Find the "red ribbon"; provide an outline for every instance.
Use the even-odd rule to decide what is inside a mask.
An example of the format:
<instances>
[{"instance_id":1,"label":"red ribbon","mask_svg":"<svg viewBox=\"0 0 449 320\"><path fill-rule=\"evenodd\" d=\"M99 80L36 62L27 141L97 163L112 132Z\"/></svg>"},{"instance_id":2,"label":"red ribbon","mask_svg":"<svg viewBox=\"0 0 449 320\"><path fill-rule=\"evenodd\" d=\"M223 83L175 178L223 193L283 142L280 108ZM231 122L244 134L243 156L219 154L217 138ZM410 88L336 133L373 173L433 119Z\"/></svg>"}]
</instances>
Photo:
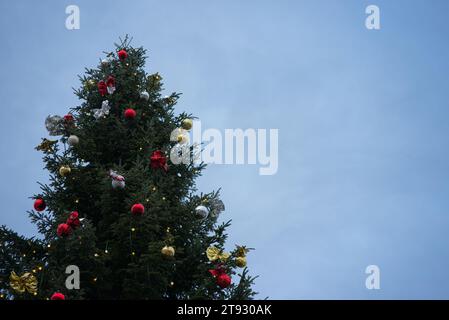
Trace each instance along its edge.
<instances>
[{"instance_id":1,"label":"red ribbon","mask_svg":"<svg viewBox=\"0 0 449 320\"><path fill-rule=\"evenodd\" d=\"M168 168L166 161L167 161L162 151L158 150L157 150L153 152L150 158L151 162L151 168L156 169L160 168L167 172Z\"/></svg>"}]
</instances>

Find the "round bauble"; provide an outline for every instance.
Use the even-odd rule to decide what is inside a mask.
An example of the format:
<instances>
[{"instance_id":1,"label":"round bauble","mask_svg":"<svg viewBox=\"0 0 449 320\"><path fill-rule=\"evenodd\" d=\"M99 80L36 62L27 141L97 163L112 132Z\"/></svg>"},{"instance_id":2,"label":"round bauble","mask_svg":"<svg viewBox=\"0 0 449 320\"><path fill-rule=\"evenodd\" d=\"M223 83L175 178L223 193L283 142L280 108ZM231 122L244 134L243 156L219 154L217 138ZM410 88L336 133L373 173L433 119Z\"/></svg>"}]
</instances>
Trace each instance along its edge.
<instances>
[{"instance_id":1,"label":"round bauble","mask_svg":"<svg viewBox=\"0 0 449 320\"><path fill-rule=\"evenodd\" d=\"M133 120L136 116L136 112L134 109L130 108L129 108L124 111L124 115L125 119L129 120Z\"/></svg>"},{"instance_id":2,"label":"round bauble","mask_svg":"<svg viewBox=\"0 0 449 320\"><path fill-rule=\"evenodd\" d=\"M142 204L138 203L136 204L134 204L131 208L131 213L136 216L139 216L144 214L145 208Z\"/></svg>"},{"instance_id":3,"label":"round bauble","mask_svg":"<svg viewBox=\"0 0 449 320\"><path fill-rule=\"evenodd\" d=\"M125 60L128 56L128 54L126 50L122 49L123 50L118 51L118 56L121 61Z\"/></svg>"},{"instance_id":4,"label":"round bauble","mask_svg":"<svg viewBox=\"0 0 449 320\"><path fill-rule=\"evenodd\" d=\"M57 234L59 237L63 237L68 236L71 232L71 228L68 224L64 223L60 224L59 224L57 228Z\"/></svg>"},{"instance_id":5,"label":"round bauble","mask_svg":"<svg viewBox=\"0 0 449 320\"><path fill-rule=\"evenodd\" d=\"M222 273L216 277L216 281L217 285L221 287L223 289L228 287L231 283L231 277L225 273Z\"/></svg>"},{"instance_id":6,"label":"round bauble","mask_svg":"<svg viewBox=\"0 0 449 320\"><path fill-rule=\"evenodd\" d=\"M79 143L79 139L78 136L74 135L70 135L67 140L67 142L70 146L74 146L78 144Z\"/></svg>"},{"instance_id":7,"label":"round bauble","mask_svg":"<svg viewBox=\"0 0 449 320\"><path fill-rule=\"evenodd\" d=\"M175 254L175 249L171 246L165 246L161 249L161 253L165 256L168 257L173 257Z\"/></svg>"},{"instance_id":8,"label":"round bauble","mask_svg":"<svg viewBox=\"0 0 449 320\"><path fill-rule=\"evenodd\" d=\"M71 228L75 229L79 227L81 223L79 218L79 214L77 211L73 211L69 216L66 222Z\"/></svg>"},{"instance_id":9,"label":"round bauble","mask_svg":"<svg viewBox=\"0 0 449 320\"><path fill-rule=\"evenodd\" d=\"M188 140L187 136L183 134L179 134L177 137L177 142L180 144L185 144Z\"/></svg>"},{"instance_id":10,"label":"round bauble","mask_svg":"<svg viewBox=\"0 0 449 320\"><path fill-rule=\"evenodd\" d=\"M140 93L140 98L146 101L150 100L149 99L149 93L146 91L144 91Z\"/></svg>"},{"instance_id":11,"label":"round bauble","mask_svg":"<svg viewBox=\"0 0 449 320\"><path fill-rule=\"evenodd\" d=\"M237 257L235 258L235 262L237 266L237 267L244 268L247 264L247 262L246 257Z\"/></svg>"},{"instance_id":12,"label":"round bauble","mask_svg":"<svg viewBox=\"0 0 449 320\"><path fill-rule=\"evenodd\" d=\"M204 219L208 217L209 213L209 209L207 207L200 205L201 206L197 206L195 209L196 216L201 219Z\"/></svg>"},{"instance_id":13,"label":"round bauble","mask_svg":"<svg viewBox=\"0 0 449 320\"><path fill-rule=\"evenodd\" d=\"M182 128L186 130L190 130L191 129L193 125L193 121L191 119L187 118L188 119L183 119L181 124Z\"/></svg>"},{"instance_id":14,"label":"round bauble","mask_svg":"<svg viewBox=\"0 0 449 320\"><path fill-rule=\"evenodd\" d=\"M45 201L41 198L39 198L34 201L34 209L37 211L41 211L45 210L46 206L46 205Z\"/></svg>"},{"instance_id":15,"label":"round bauble","mask_svg":"<svg viewBox=\"0 0 449 320\"><path fill-rule=\"evenodd\" d=\"M65 165L64 165L59 168L59 174L63 177L64 177L71 173L71 168L69 166Z\"/></svg>"},{"instance_id":16,"label":"round bauble","mask_svg":"<svg viewBox=\"0 0 449 320\"><path fill-rule=\"evenodd\" d=\"M55 292L51 297L50 300L65 300L65 295L59 292Z\"/></svg>"}]
</instances>

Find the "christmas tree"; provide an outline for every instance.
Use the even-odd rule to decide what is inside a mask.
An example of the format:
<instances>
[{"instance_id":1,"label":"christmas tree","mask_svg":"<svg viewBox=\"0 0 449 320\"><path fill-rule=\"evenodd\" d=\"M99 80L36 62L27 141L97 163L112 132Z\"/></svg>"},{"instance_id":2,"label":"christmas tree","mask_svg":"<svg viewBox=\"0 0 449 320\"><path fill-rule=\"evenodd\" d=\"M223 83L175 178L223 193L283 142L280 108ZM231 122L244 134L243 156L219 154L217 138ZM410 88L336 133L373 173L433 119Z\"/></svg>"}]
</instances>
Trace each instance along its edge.
<instances>
[{"instance_id":1,"label":"christmas tree","mask_svg":"<svg viewBox=\"0 0 449 320\"><path fill-rule=\"evenodd\" d=\"M127 36L100 62L97 68L87 69L80 78L81 88L74 90L81 102L64 116L50 115L45 122L49 135L59 139L43 138L36 149L43 153L43 160L50 175L48 184L40 184L40 192L33 195L34 207L28 214L42 236L29 238L21 236L4 226L0 227L0 293L2 299L252 299L255 294L251 287L255 279L249 275L246 265L247 248L241 245L225 252L226 230L231 221L218 224L217 220L224 207L217 191L199 195L194 182L205 167L204 163L193 162L176 164L171 161L170 154L195 153L194 147L187 144L193 117L185 112L175 116L174 107L180 95L176 93L162 97L162 78L158 73L148 74L144 70L146 51L142 48L133 48Z\"/></svg>"}]
</instances>

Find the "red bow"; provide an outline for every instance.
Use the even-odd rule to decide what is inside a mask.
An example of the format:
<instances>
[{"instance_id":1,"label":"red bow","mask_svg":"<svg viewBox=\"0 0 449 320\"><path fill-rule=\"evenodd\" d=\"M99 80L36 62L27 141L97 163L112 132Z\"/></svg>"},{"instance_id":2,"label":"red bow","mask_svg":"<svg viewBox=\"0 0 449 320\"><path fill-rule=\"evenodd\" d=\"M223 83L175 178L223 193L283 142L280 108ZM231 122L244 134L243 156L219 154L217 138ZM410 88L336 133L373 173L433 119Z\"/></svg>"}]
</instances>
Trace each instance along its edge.
<instances>
[{"instance_id":1,"label":"red bow","mask_svg":"<svg viewBox=\"0 0 449 320\"><path fill-rule=\"evenodd\" d=\"M168 168L166 161L166 157L164 155L162 151L158 150L153 152L150 158L151 162L151 168L156 169L160 168L164 169L165 172L167 172Z\"/></svg>"},{"instance_id":2,"label":"red bow","mask_svg":"<svg viewBox=\"0 0 449 320\"><path fill-rule=\"evenodd\" d=\"M113 76L109 76L107 79L106 83L107 87L115 87L115 77Z\"/></svg>"},{"instance_id":3,"label":"red bow","mask_svg":"<svg viewBox=\"0 0 449 320\"><path fill-rule=\"evenodd\" d=\"M102 80L100 81L99 81L97 85L100 95L103 96L107 93L107 87L106 83Z\"/></svg>"},{"instance_id":4,"label":"red bow","mask_svg":"<svg viewBox=\"0 0 449 320\"><path fill-rule=\"evenodd\" d=\"M80 222L79 215L77 211L73 211L69 216L66 222L66 224L73 228L74 229L80 226Z\"/></svg>"},{"instance_id":5,"label":"red bow","mask_svg":"<svg viewBox=\"0 0 449 320\"><path fill-rule=\"evenodd\" d=\"M221 266L219 266L214 269L212 269L208 270L212 276L217 277L223 274L227 274L226 273L223 267Z\"/></svg>"}]
</instances>

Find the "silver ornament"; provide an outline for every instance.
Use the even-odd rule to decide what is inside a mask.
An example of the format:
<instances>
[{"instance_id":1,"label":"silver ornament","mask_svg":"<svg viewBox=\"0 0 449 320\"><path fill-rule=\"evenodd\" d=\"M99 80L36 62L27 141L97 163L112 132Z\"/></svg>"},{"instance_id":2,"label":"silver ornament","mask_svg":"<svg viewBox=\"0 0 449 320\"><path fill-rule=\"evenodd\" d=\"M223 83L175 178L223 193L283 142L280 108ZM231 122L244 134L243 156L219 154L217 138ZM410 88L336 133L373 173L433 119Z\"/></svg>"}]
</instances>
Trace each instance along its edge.
<instances>
[{"instance_id":1,"label":"silver ornament","mask_svg":"<svg viewBox=\"0 0 449 320\"><path fill-rule=\"evenodd\" d=\"M125 187L125 178L121 175L120 175L116 172L112 170L110 170L109 176L111 177L112 181L112 188L115 189L124 189Z\"/></svg>"},{"instance_id":2,"label":"silver ornament","mask_svg":"<svg viewBox=\"0 0 449 320\"><path fill-rule=\"evenodd\" d=\"M149 93L146 91L144 91L140 93L140 98L146 101L150 100L149 99Z\"/></svg>"},{"instance_id":3,"label":"silver ornament","mask_svg":"<svg viewBox=\"0 0 449 320\"><path fill-rule=\"evenodd\" d=\"M77 145L79 142L79 138L75 135L70 135L68 139L67 138L67 143L71 146Z\"/></svg>"},{"instance_id":4,"label":"silver ornament","mask_svg":"<svg viewBox=\"0 0 449 320\"><path fill-rule=\"evenodd\" d=\"M106 100L105 99L102 103L102 104L101 108L97 109L93 109L95 119L99 120L98 119L105 116L109 114L110 110L109 102Z\"/></svg>"},{"instance_id":5,"label":"silver ornament","mask_svg":"<svg viewBox=\"0 0 449 320\"><path fill-rule=\"evenodd\" d=\"M209 213L209 209L207 207L200 205L201 206L197 206L195 209L196 216L201 219L206 219L208 217Z\"/></svg>"},{"instance_id":6,"label":"silver ornament","mask_svg":"<svg viewBox=\"0 0 449 320\"><path fill-rule=\"evenodd\" d=\"M46 118L45 122L45 126L49 133L49 135L53 136L62 135L64 132L63 119L61 116L55 115L50 115Z\"/></svg>"}]
</instances>

